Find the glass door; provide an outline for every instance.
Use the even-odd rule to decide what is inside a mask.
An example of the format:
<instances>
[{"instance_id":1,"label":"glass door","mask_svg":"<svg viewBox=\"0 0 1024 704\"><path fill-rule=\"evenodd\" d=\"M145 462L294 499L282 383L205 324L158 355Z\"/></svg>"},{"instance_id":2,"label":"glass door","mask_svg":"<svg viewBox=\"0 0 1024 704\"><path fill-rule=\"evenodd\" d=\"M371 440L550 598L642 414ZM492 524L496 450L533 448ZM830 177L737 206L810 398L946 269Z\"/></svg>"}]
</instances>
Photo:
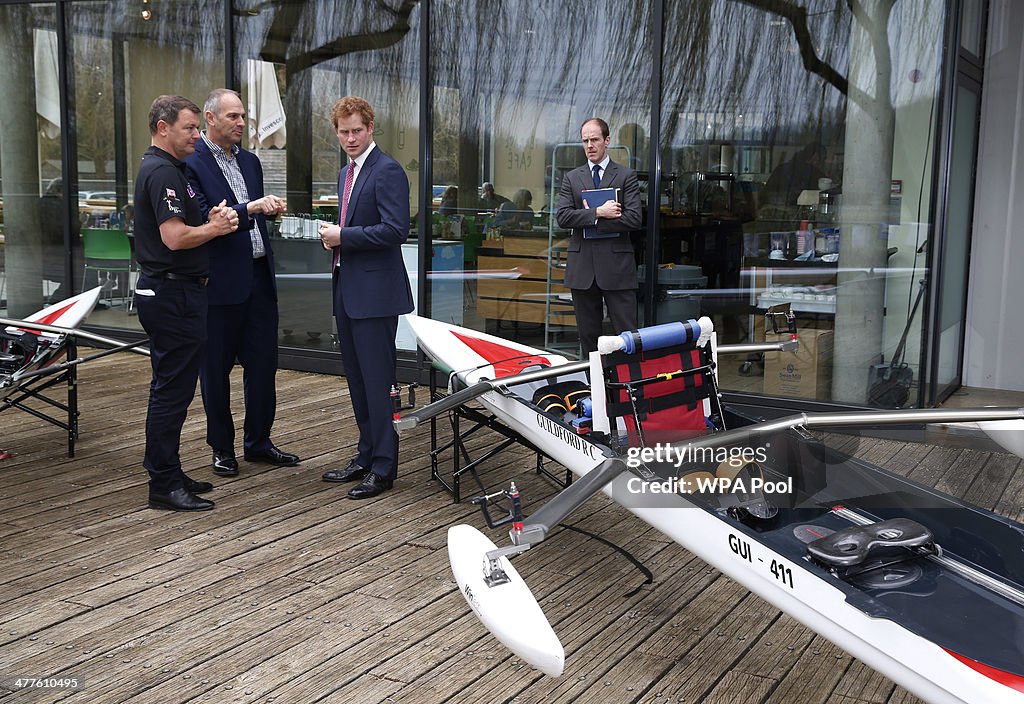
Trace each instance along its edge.
<instances>
[{"instance_id":1,"label":"glass door","mask_svg":"<svg viewBox=\"0 0 1024 704\"><path fill-rule=\"evenodd\" d=\"M966 327L967 301L980 116L984 45L983 36L977 36L987 19L987 3L982 0L963 0L958 9L956 71L951 88L950 127L945 182L940 189L940 198L944 205L935 237L931 260L935 278L931 283L931 299L935 303L929 317L927 382L922 391L921 402L933 407L945 400L961 385Z\"/></svg>"},{"instance_id":2,"label":"glass door","mask_svg":"<svg viewBox=\"0 0 1024 704\"><path fill-rule=\"evenodd\" d=\"M936 305L932 318L932 380L927 401L929 406L940 403L961 385L971 233L972 229L975 173L981 85L975 79L960 73L955 84L951 146L948 177L945 220L935 257L942 265L932 270L939 272L933 287Z\"/></svg>"}]
</instances>

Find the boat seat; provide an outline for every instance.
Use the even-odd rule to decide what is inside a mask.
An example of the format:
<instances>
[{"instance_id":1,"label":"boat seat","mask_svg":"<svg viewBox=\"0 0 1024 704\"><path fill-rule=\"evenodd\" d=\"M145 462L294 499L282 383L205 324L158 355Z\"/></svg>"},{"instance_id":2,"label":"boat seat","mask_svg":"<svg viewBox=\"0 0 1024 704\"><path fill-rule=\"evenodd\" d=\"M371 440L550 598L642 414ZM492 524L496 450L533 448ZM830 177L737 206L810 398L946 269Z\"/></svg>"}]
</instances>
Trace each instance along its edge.
<instances>
[{"instance_id":1,"label":"boat seat","mask_svg":"<svg viewBox=\"0 0 1024 704\"><path fill-rule=\"evenodd\" d=\"M915 551L919 548L927 548L933 544L934 536L929 529L914 521L903 518L896 518L862 526L853 526L814 541L807 545L807 549L811 556L820 562L831 567L844 568L860 565L871 559L889 557L900 552Z\"/></svg>"},{"instance_id":2,"label":"boat seat","mask_svg":"<svg viewBox=\"0 0 1024 704\"><path fill-rule=\"evenodd\" d=\"M17 334L8 333L4 330L0 330L0 351L2 355L0 363L0 370L12 373L19 369L30 360L36 352L40 343L37 335L28 331Z\"/></svg>"},{"instance_id":3,"label":"boat seat","mask_svg":"<svg viewBox=\"0 0 1024 704\"><path fill-rule=\"evenodd\" d=\"M673 323L621 334L622 338L630 337L623 349L602 355L607 415L610 420L623 418L630 447L682 441L705 433L709 427L707 418L709 407L705 400L718 397L710 344L698 346L701 328L696 320L685 323Z\"/></svg>"},{"instance_id":4,"label":"boat seat","mask_svg":"<svg viewBox=\"0 0 1024 704\"><path fill-rule=\"evenodd\" d=\"M715 473L717 477L730 480L730 489L721 493L719 507L725 509L732 515L740 520L747 522L751 519L766 520L774 518L778 513L778 507L769 500L763 489L755 487L755 480L760 480L762 488L765 478L764 472L759 462L734 457L722 461L717 468ZM738 491L738 486L737 481L742 481L743 491Z\"/></svg>"},{"instance_id":5,"label":"boat seat","mask_svg":"<svg viewBox=\"0 0 1024 704\"><path fill-rule=\"evenodd\" d=\"M568 412L576 412L578 404L585 398L589 398L591 394L589 385L584 381L577 379L570 379L538 388L535 392L532 401L536 405L545 413L552 415L560 419Z\"/></svg>"}]
</instances>

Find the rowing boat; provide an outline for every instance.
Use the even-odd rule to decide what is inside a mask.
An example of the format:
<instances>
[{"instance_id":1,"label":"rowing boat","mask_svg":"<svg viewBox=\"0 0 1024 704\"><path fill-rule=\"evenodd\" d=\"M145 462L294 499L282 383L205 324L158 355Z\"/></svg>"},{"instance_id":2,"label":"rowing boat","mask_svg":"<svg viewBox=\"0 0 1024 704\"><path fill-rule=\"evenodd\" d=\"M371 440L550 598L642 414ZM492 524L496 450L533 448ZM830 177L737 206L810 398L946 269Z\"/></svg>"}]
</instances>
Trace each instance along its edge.
<instances>
[{"instance_id":1,"label":"rowing boat","mask_svg":"<svg viewBox=\"0 0 1024 704\"><path fill-rule=\"evenodd\" d=\"M18 409L67 431L68 457L74 456L74 447L78 434L78 417L76 372L78 365L122 351L149 354L142 346L147 342L146 338L125 343L120 341L77 329L96 305L101 289L97 287L51 305L24 319L0 318L0 358L0 412ZM77 342L79 338L109 348L83 357L77 357ZM60 385L66 387L66 402L50 396L47 391ZM54 414L53 409L61 410L61 415Z\"/></svg>"},{"instance_id":2,"label":"rowing boat","mask_svg":"<svg viewBox=\"0 0 1024 704\"><path fill-rule=\"evenodd\" d=\"M511 546L502 549L470 526L455 526L449 533L449 556L461 590L471 607L502 643L547 674L559 677L565 666L562 646L509 558L544 539L568 513L598 490L747 588L928 702L1024 703L1024 525L828 447L809 430L890 424L1000 421L1007 445L1024 435L1024 409L934 409L805 414L767 420L728 406L720 407L720 427L714 433L668 445L658 455L646 457L613 420L607 433L582 431L578 415L544 412L534 401L546 386L586 380L587 362L570 362L562 356L479 332L415 316L407 316L420 345L437 366L450 374L450 392L463 403L474 397L502 423L573 473L577 480L533 515L516 521ZM764 451L754 462L723 460L718 455L693 460L693 449ZM601 368L590 359L590 378L600 378ZM420 421L433 413L429 406L417 416Z\"/></svg>"},{"instance_id":3,"label":"rowing boat","mask_svg":"<svg viewBox=\"0 0 1024 704\"><path fill-rule=\"evenodd\" d=\"M22 320L11 320L0 334L0 399L5 398L17 390L21 381L26 375L51 365L64 353L68 333L55 328L74 329L86 318L96 305L101 288L97 287L48 306Z\"/></svg>"}]
</instances>

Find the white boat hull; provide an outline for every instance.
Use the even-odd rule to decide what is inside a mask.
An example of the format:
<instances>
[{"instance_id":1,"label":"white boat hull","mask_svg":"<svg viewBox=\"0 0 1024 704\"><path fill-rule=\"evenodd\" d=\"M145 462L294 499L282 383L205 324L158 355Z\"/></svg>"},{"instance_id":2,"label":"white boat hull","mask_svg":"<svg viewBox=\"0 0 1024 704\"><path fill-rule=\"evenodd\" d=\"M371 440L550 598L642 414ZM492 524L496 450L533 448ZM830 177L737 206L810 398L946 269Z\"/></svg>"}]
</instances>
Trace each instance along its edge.
<instances>
[{"instance_id":1,"label":"white boat hull","mask_svg":"<svg viewBox=\"0 0 1024 704\"><path fill-rule=\"evenodd\" d=\"M1024 459L1024 421L1007 420L1009 421L980 421L978 424L985 433L995 442L1008 451Z\"/></svg>"},{"instance_id":2,"label":"white boat hull","mask_svg":"<svg viewBox=\"0 0 1024 704\"><path fill-rule=\"evenodd\" d=\"M25 321L72 329L78 327L81 323L94 309L101 291L99 286L77 295L45 307L39 311L25 318ZM41 331L36 333L42 339L53 341L60 337L59 333ZM7 326L6 331L13 334L23 331L19 327Z\"/></svg>"},{"instance_id":3,"label":"white boat hull","mask_svg":"<svg viewBox=\"0 0 1024 704\"><path fill-rule=\"evenodd\" d=\"M1024 704L1024 679L1005 684L981 673L941 647L887 618L874 618L847 602L847 595L811 569L807 562L793 561L753 539L732 524L681 494L669 494L656 506L622 499L631 495L626 483L637 478L626 472L608 484L603 491L641 519L751 591L930 703ZM580 478L607 459L602 448L567 430L516 397L490 390L478 398L493 414ZM458 374L467 385L488 377L486 361L450 340L452 325L419 319L409 321L427 354ZM526 660L526 654L510 645L528 639L528 635L509 633L515 624L502 624L501 641ZM456 327L461 333L491 337ZM462 565L467 562L457 557L452 560ZM491 338L510 346L516 343ZM526 347L523 353L538 352Z\"/></svg>"}]
</instances>

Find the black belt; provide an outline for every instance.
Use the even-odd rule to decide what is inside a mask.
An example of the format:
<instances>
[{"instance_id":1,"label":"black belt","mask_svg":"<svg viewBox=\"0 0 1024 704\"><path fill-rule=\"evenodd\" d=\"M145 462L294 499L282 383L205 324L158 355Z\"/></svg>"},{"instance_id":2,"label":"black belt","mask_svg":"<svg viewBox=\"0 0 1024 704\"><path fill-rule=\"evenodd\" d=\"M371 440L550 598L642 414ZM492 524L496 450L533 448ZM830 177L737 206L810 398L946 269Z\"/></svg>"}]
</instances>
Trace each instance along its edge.
<instances>
[{"instance_id":1,"label":"black belt","mask_svg":"<svg viewBox=\"0 0 1024 704\"><path fill-rule=\"evenodd\" d=\"M192 282L204 286L208 285L209 276L201 276L181 274L170 272L166 272L155 277L156 278L164 278L170 280Z\"/></svg>"}]
</instances>

